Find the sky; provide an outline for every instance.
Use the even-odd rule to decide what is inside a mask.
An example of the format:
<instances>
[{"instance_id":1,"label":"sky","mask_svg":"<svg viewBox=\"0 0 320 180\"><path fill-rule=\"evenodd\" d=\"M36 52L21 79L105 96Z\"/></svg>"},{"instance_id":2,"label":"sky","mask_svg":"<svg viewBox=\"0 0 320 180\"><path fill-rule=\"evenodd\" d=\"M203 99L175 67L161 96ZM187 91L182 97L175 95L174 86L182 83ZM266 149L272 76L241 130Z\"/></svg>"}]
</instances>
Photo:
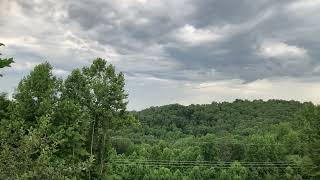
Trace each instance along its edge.
<instances>
[{"instance_id":1,"label":"sky","mask_svg":"<svg viewBox=\"0 0 320 180\"><path fill-rule=\"evenodd\" d=\"M100 57L115 65L117 70L124 72L126 79L126 90L129 95L129 110L139 110L147 107L175 103L179 103L184 105L210 103L214 101L232 101L236 99L278 99L320 102L320 0L93 0L0 0L0 42L7 45L0 49L3 57L14 57L15 63L12 67L1 70L4 77L0 78L0 91L12 94L20 80L31 71L35 65L47 61L54 67L53 73L57 76L64 78L74 69L90 65L93 59Z\"/></svg>"}]
</instances>

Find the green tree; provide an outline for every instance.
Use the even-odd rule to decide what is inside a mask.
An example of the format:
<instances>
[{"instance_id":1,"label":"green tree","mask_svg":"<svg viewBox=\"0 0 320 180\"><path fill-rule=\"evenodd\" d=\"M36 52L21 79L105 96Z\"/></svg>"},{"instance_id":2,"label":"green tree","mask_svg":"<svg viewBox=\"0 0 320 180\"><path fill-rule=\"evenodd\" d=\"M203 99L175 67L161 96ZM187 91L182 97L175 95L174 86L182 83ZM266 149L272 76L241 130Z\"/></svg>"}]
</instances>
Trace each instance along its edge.
<instances>
[{"instance_id":1,"label":"green tree","mask_svg":"<svg viewBox=\"0 0 320 180\"><path fill-rule=\"evenodd\" d=\"M108 132L112 129L116 129L129 124L133 121L133 117L129 115L126 110L127 100L127 95L124 89L125 82L124 81L124 75L121 73L116 73L114 66L110 64L108 65L104 59L98 58L93 61L92 65L81 70L75 70L65 81L62 96L63 98L72 99L82 107L82 109L87 110L90 116L88 139L87 149L90 155L96 157L95 165L90 173L90 177L102 177L105 172L105 168L104 167L107 159L108 149L110 150L110 138Z\"/></svg>"},{"instance_id":2,"label":"green tree","mask_svg":"<svg viewBox=\"0 0 320 180\"><path fill-rule=\"evenodd\" d=\"M14 96L14 100L9 107L12 113L7 120L1 122L1 148L5 149L0 152L1 163L0 172L11 172L11 175L5 174L0 174L9 177L15 177L25 179L32 179L36 178L43 179L59 179L77 177L81 177L82 171L87 169L91 161L88 154L84 152L85 148L80 148L86 144L82 132L86 130L86 126L82 124L88 121L85 112L79 110L77 106L73 105L71 101L59 101L61 81L52 75L52 66L48 63L44 63L35 67L33 71L21 81ZM4 164L11 164L8 168ZM84 158L85 154L87 158Z\"/></svg>"},{"instance_id":3,"label":"green tree","mask_svg":"<svg viewBox=\"0 0 320 180\"><path fill-rule=\"evenodd\" d=\"M235 161L231 166L230 169L228 169L229 174L231 175L232 179L237 180L243 180L247 179L248 175L248 170L244 167L238 162Z\"/></svg>"},{"instance_id":4,"label":"green tree","mask_svg":"<svg viewBox=\"0 0 320 180\"><path fill-rule=\"evenodd\" d=\"M307 170L306 174L310 175L315 178L320 178L320 106L308 105L301 113L299 117L300 122L302 122L303 127L301 133L301 138L305 145L304 146L304 155L308 157L304 157L304 159L308 160L305 162L305 170ZM310 158L311 162L307 162L309 161Z\"/></svg>"},{"instance_id":5,"label":"green tree","mask_svg":"<svg viewBox=\"0 0 320 180\"><path fill-rule=\"evenodd\" d=\"M14 58L9 58L1 59L0 57L0 69L6 67L10 67L10 65L14 62L13 59ZM3 46L5 45L2 43L0 43L0 47ZM0 74L0 77L2 77L2 74ZM2 55L1 52L0 55Z\"/></svg>"},{"instance_id":6,"label":"green tree","mask_svg":"<svg viewBox=\"0 0 320 180\"><path fill-rule=\"evenodd\" d=\"M83 162L89 162L91 161L89 152L88 152L86 147L88 140L89 127L90 117L88 112L81 109L79 105L70 100L65 99L58 102L54 109L54 112L52 116L53 129L54 133L58 135L61 139L59 146L59 149L56 150L55 154L58 158L62 159L66 165L70 169L69 174L75 177L79 177L84 178L88 175L84 174L87 172L88 168L91 164L86 164ZM83 168L84 165L88 167Z\"/></svg>"},{"instance_id":7,"label":"green tree","mask_svg":"<svg viewBox=\"0 0 320 180\"><path fill-rule=\"evenodd\" d=\"M202 174L199 167L197 166L196 166L192 168L190 172L189 170L189 175L187 176L191 179L196 179L200 180L203 179L202 176Z\"/></svg>"},{"instance_id":8,"label":"green tree","mask_svg":"<svg viewBox=\"0 0 320 180\"><path fill-rule=\"evenodd\" d=\"M59 94L59 89L61 81L56 78L52 73L52 66L47 62L36 66L32 72L21 80L15 93L13 97L16 100L14 101L15 107L15 118L21 118L25 120L27 127L33 125L36 121L36 119L44 115L49 115L53 113L53 106L57 101Z\"/></svg>"},{"instance_id":9,"label":"green tree","mask_svg":"<svg viewBox=\"0 0 320 180\"><path fill-rule=\"evenodd\" d=\"M185 179L183 175L179 169L177 169L174 173L172 179L174 180L178 180Z\"/></svg>"},{"instance_id":10,"label":"green tree","mask_svg":"<svg viewBox=\"0 0 320 180\"><path fill-rule=\"evenodd\" d=\"M9 107L11 103L11 101L7 99L7 95L5 93L1 93L3 94L0 94L0 122L3 119L8 118L10 114L9 111Z\"/></svg>"},{"instance_id":11,"label":"green tree","mask_svg":"<svg viewBox=\"0 0 320 180\"><path fill-rule=\"evenodd\" d=\"M90 178L99 179L103 178L105 173L108 154L113 153L108 133L110 130L119 128L133 121L133 117L126 111L126 100L127 96L124 91L124 77L122 73L116 73L113 65L107 65L106 61L102 59L96 59L91 66L82 70L75 70L64 82L52 75L52 66L47 62L36 66L32 72L21 80L11 103L2 95L0 99L0 106L3 107L1 114L0 140L1 145L0 160L0 177L8 177L52 179ZM6 173L12 172L10 176Z\"/></svg>"}]
</instances>

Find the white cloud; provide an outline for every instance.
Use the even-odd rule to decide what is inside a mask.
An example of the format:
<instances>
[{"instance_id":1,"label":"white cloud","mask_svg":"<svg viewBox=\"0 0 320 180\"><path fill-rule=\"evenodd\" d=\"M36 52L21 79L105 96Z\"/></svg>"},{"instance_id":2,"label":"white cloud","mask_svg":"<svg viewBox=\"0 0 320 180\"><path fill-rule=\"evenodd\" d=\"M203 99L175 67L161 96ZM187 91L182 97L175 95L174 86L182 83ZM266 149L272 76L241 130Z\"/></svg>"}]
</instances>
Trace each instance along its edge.
<instances>
[{"instance_id":1,"label":"white cloud","mask_svg":"<svg viewBox=\"0 0 320 180\"><path fill-rule=\"evenodd\" d=\"M308 10L315 9L320 7L320 0L297 0L299 1L292 2L292 3L288 5L288 9L291 10L295 11L304 10Z\"/></svg>"},{"instance_id":2,"label":"white cloud","mask_svg":"<svg viewBox=\"0 0 320 180\"><path fill-rule=\"evenodd\" d=\"M61 69L54 68L52 71L53 74L59 76L64 76L68 74L69 72L65 70Z\"/></svg>"},{"instance_id":3,"label":"white cloud","mask_svg":"<svg viewBox=\"0 0 320 180\"><path fill-rule=\"evenodd\" d=\"M151 106L166 105L164 104L179 103L184 105L197 104L205 104L213 102L211 101L222 102L226 101L231 102L237 99L244 99L251 100L260 99L267 100L272 99L295 100L303 102L313 102L319 105L320 101L320 97L319 93L320 89L320 79L314 79L283 78L265 79L261 79L247 83L243 80L239 79L235 79L211 81L199 83L174 80L170 80L147 77L132 77L127 79L127 88L129 92L129 109L142 109ZM144 90L148 88L148 92ZM143 92L143 96L141 96L141 92Z\"/></svg>"},{"instance_id":4,"label":"white cloud","mask_svg":"<svg viewBox=\"0 0 320 180\"><path fill-rule=\"evenodd\" d=\"M32 70L36 65L41 64L39 63L27 61L22 62L18 61L20 62L16 62L12 64L12 67L7 69L7 71L20 72L28 72ZM64 76L68 74L69 72L65 70L57 68L53 68L52 73L55 75L60 76Z\"/></svg>"},{"instance_id":5,"label":"white cloud","mask_svg":"<svg viewBox=\"0 0 320 180\"><path fill-rule=\"evenodd\" d=\"M279 59L286 58L301 58L306 56L307 54L307 50L301 47L296 46L287 44L283 42L279 41L271 40L266 40L264 41L263 41L258 50L258 54L261 56L268 58L281 58Z\"/></svg>"},{"instance_id":6,"label":"white cloud","mask_svg":"<svg viewBox=\"0 0 320 180\"><path fill-rule=\"evenodd\" d=\"M193 26L189 24L186 24L175 32L174 35L176 37L180 40L184 42L197 45L198 44L206 43L216 41L222 38L222 35L216 32L206 29L198 29Z\"/></svg>"},{"instance_id":7,"label":"white cloud","mask_svg":"<svg viewBox=\"0 0 320 180\"><path fill-rule=\"evenodd\" d=\"M6 45L16 45L27 46L31 46L36 43L37 43L37 39L35 37L31 36L19 36L17 37L2 37L1 40L0 38L1 42L5 42Z\"/></svg>"},{"instance_id":8,"label":"white cloud","mask_svg":"<svg viewBox=\"0 0 320 180\"><path fill-rule=\"evenodd\" d=\"M33 69L38 63L26 61L24 62L16 62L12 64L12 66L11 70L18 71L29 71Z\"/></svg>"},{"instance_id":9,"label":"white cloud","mask_svg":"<svg viewBox=\"0 0 320 180\"><path fill-rule=\"evenodd\" d=\"M71 51L80 53L86 55L84 56L88 56L90 55L94 57L100 57L104 58L106 57L111 58L111 61L115 61L118 60L118 56L119 56L118 52L112 47L108 45L102 45L98 42L90 39L88 38L82 38L76 35L72 32L71 31L67 31L61 38L61 42L57 42L57 44L60 50L66 53L70 50Z\"/></svg>"},{"instance_id":10,"label":"white cloud","mask_svg":"<svg viewBox=\"0 0 320 180\"><path fill-rule=\"evenodd\" d=\"M320 0L297 0L299 1L294 1L288 4L285 9L290 19L295 19L295 22L300 26L296 28L298 29L302 29L300 28L306 29L310 29L310 27L317 32L319 32L319 27L320 27L318 22L320 18L320 12L319 14L320 8ZM304 32L305 33L301 34L304 38L309 35L310 35L310 33Z\"/></svg>"},{"instance_id":11,"label":"white cloud","mask_svg":"<svg viewBox=\"0 0 320 180\"><path fill-rule=\"evenodd\" d=\"M186 24L182 27L172 33L172 36L182 42L187 43L190 45L197 45L205 43L218 42L224 41L229 39L236 35L246 32L250 32L260 24L274 16L275 12L273 9L269 9L260 13L256 16L244 22L238 23L226 23L219 26L211 25L205 28L197 28L190 24Z\"/></svg>"},{"instance_id":12,"label":"white cloud","mask_svg":"<svg viewBox=\"0 0 320 180\"><path fill-rule=\"evenodd\" d=\"M320 99L319 93L320 89L320 81L309 81L306 79L282 78L276 79L265 79L257 80L252 82L246 83L242 80L237 79L217 81L195 84L197 83L192 83L185 86L185 98L178 101L184 104L199 103L210 103L213 101L232 101L236 99L249 99L247 100L261 99L265 100L272 99L297 100L304 102L305 101L311 101L316 103L320 103L319 99Z\"/></svg>"}]
</instances>

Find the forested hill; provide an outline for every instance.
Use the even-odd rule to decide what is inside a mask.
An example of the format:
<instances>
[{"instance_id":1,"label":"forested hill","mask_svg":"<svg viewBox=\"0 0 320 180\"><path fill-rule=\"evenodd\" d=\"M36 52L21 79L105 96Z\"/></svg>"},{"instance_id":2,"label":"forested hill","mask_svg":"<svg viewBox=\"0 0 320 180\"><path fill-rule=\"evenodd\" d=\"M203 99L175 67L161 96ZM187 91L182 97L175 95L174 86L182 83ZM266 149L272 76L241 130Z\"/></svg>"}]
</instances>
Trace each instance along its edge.
<instances>
[{"instance_id":1,"label":"forested hill","mask_svg":"<svg viewBox=\"0 0 320 180\"><path fill-rule=\"evenodd\" d=\"M148 128L148 127L153 129L158 127L170 131L179 128L184 134L203 135L210 133L219 134L227 132L242 135L248 135L252 133L265 132L274 126L282 122L293 122L296 118L296 114L304 108L308 103L301 103L297 101L273 100L264 101L262 100L255 100L251 101L245 100L235 100L233 103L225 102L220 103L214 102L210 104L185 106L177 104L165 105L166 106L153 107L137 112L133 112L137 119L139 119L142 126Z\"/></svg>"},{"instance_id":2,"label":"forested hill","mask_svg":"<svg viewBox=\"0 0 320 180\"><path fill-rule=\"evenodd\" d=\"M225 180L238 179L288 179L319 179L320 175L319 165L319 129L320 107L309 103L303 103L295 101L273 100L264 101L260 100L249 101L245 100L236 100L230 103L227 102L185 106L176 104L148 108L144 110L131 112L140 123L117 132L113 130L111 141L114 151L111 159L109 172L113 177L127 179L204 179L221 179Z\"/></svg>"}]
</instances>

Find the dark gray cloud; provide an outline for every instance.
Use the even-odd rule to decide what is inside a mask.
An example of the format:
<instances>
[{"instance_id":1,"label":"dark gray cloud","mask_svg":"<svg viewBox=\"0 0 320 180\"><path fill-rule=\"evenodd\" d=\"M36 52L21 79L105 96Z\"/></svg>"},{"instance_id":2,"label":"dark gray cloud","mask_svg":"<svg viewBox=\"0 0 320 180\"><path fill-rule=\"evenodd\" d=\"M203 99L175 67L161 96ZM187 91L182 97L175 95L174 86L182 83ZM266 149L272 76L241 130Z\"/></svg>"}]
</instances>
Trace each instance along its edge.
<instances>
[{"instance_id":1,"label":"dark gray cloud","mask_svg":"<svg viewBox=\"0 0 320 180\"><path fill-rule=\"evenodd\" d=\"M216 0L184 1L176 1L179 3L171 3L167 1L120 1L116 3L100 0L92 3L75 1L68 6L69 21L76 22L86 31L90 31L90 37L104 44L109 44L116 48L121 55L138 54L148 47L161 45L162 51L171 61L180 64L180 69L176 70L177 74L186 69L198 72L213 69L227 77L239 78L249 81L264 78L280 76L297 76L306 74L310 75L310 68L314 67L317 55L316 46L320 43L314 40L309 41L299 34L304 33L300 26L305 24L301 19L294 14L294 9L290 10L290 6L296 1L276 1L268 0L251 1L247 0L239 1L230 0L220 1ZM299 63L288 64L289 58L283 57L279 61L258 56L255 49L264 39L271 39L308 50L308 61L301 57ZM197 30L220 31L222 40L210 41L189 46L184 42L177 42L173 34L186 25L190 25ZM140 69L135 71L148 73L161 78L169 78L170 68L166 73ZM314 34L318 27L309 24L309 31ZM148 58L143 59L135 59L136 62L148 63ZM301 11L309 11L302 7ZM174 79L178 75L172 75ZM196 36L202 34L193 34ZM180 7L174 5L182 5Z\"/></svg>"},{"instance_id":2,"label":"dark gray cloud","mask_svg":"<svg viewBox=\"0 0 320 180\"><path fill-rule=\"evenodd\" d=\"M134 83L129 83L128 90L140 89L134 86L138 79L145 79L148 88L156 88L171 81L181 85L173 94L180 94L185 84L191 84L218 81L232 81L236 79L245 84L259 82L263 79L312 79L320 74L320 41L319 37L320 26L318 22L320 6L319 0L195 0L97 0L93 1L85 0L73 0L25 1L19 0L7 1L0 1L1 6L9 10L5 13L0 11L0 32L0 40L8 45L6 49L7 54L16 57L17 65L13 69L5 71L11 75L20 70L25 65L30 68L45 59L52 63L60 74L66 73L74 68L89 64L91 59L99 56L108 59L129 77ZM138 92L132 92L139 97Z\"/></svg>"}]
</instances>

